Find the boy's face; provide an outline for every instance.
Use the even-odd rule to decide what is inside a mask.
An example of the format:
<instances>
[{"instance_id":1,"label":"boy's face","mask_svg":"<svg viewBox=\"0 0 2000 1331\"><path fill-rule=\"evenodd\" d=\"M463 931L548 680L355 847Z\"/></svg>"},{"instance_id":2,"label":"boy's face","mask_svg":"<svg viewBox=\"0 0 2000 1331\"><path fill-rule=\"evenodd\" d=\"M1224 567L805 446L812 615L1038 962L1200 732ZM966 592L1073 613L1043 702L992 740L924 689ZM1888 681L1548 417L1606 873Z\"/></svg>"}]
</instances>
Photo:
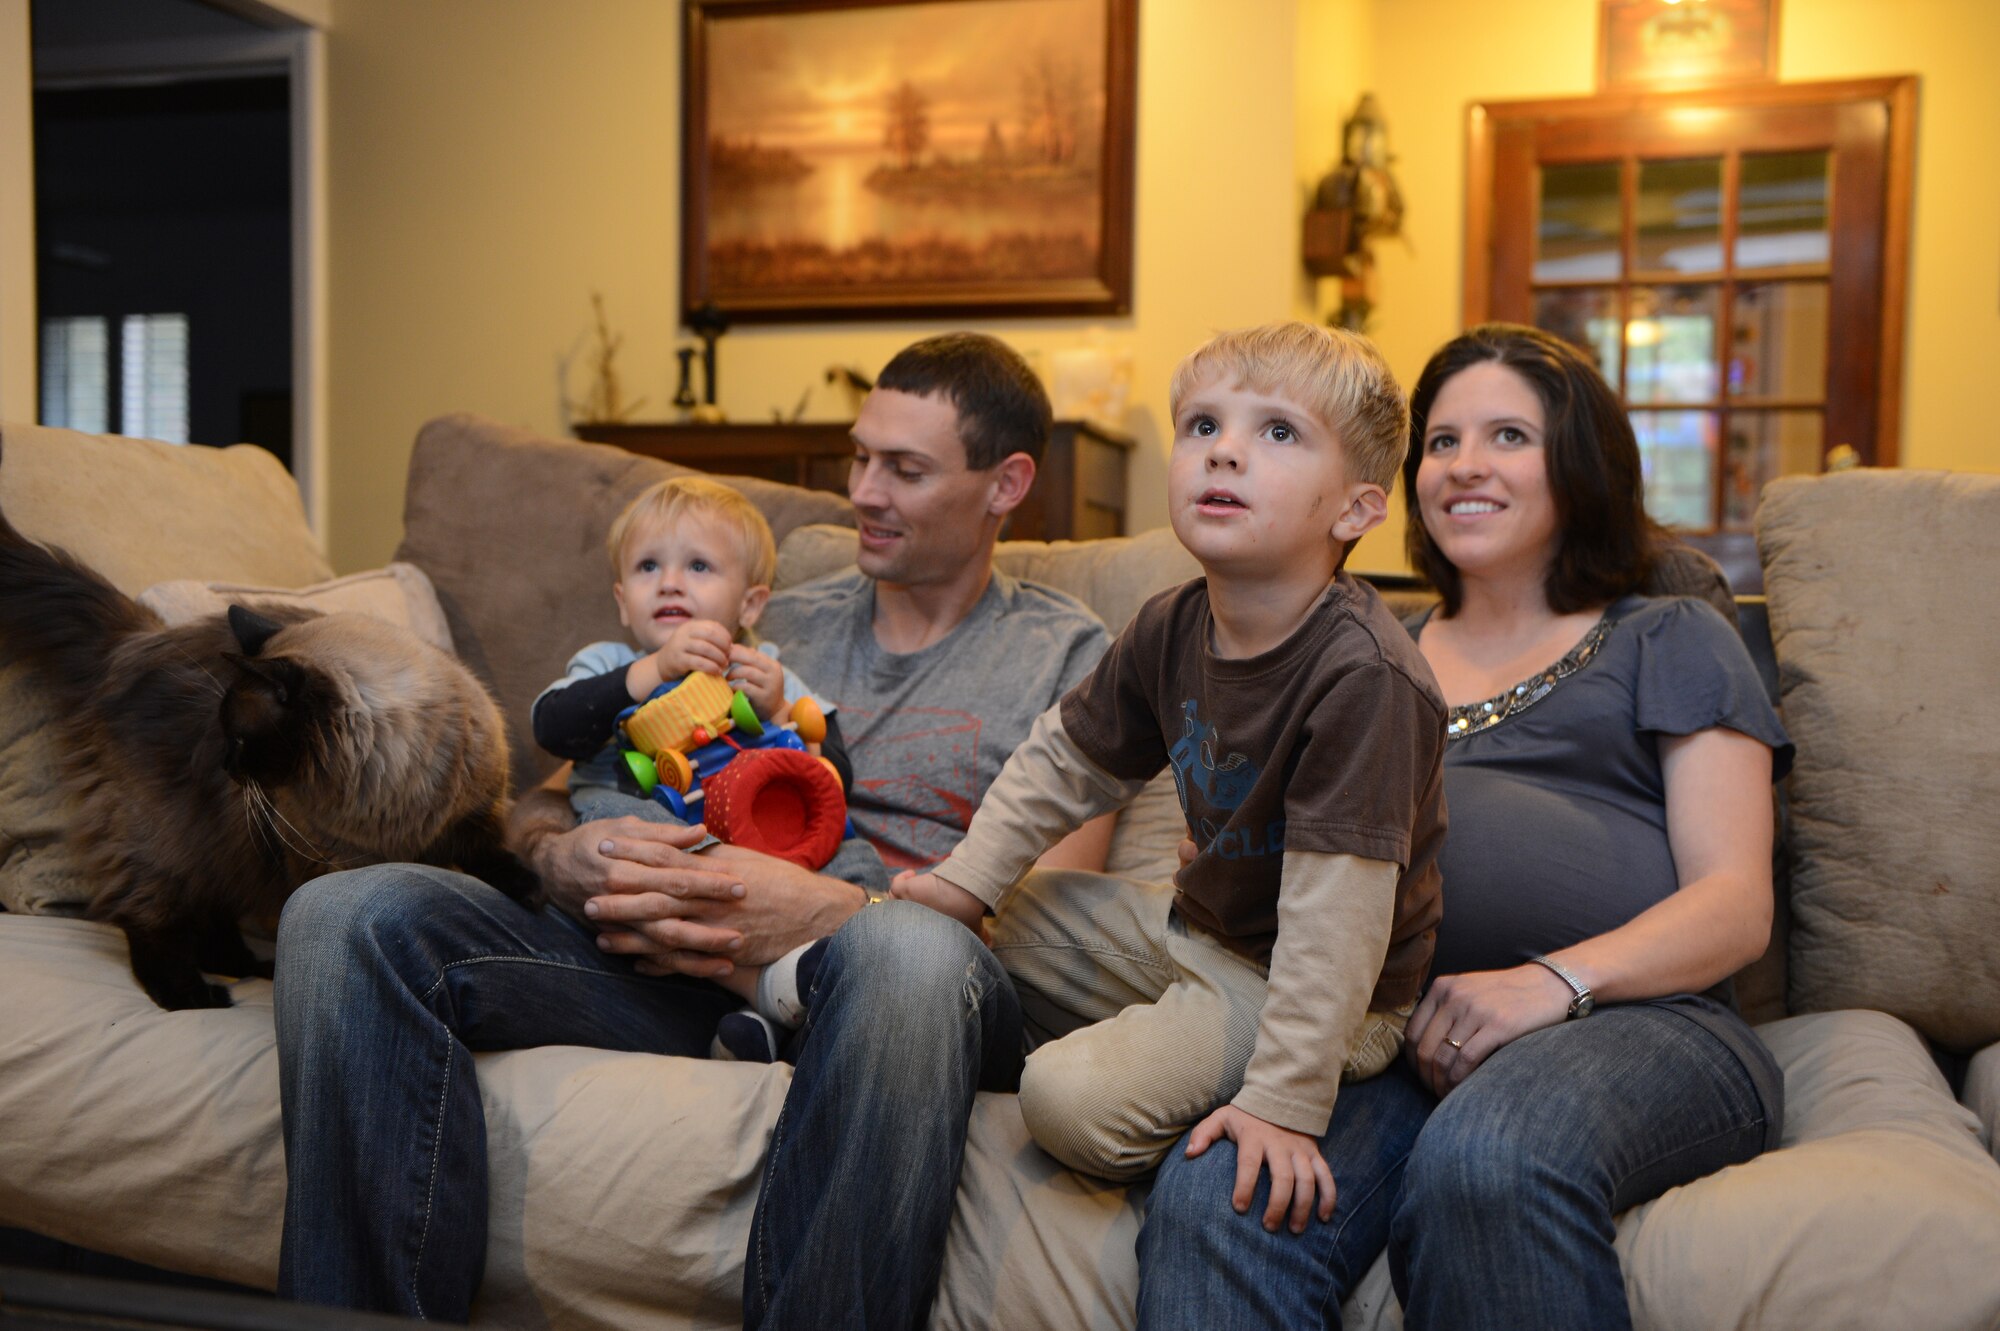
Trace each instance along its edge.
<instances>
[{"instance_id":1,"label":"boy's face","mask_svg":"<svg viewBox=\"0 0 2000 1331\"><path fill-rule=\"evenodd\" d=\"M1178 539L1209 571L1251 577L1331 577L1341 548L1377 524L1387 510L1383 487L1349 476L1344 449L1332 429L1301 404L1285 396L1212 379L1197 386L1178 407L1169 472L1170 521Z\"/></svg>"},{"instance_id":2,"label":"boy's face","mask_svg":"<svg viewBox=\"0 0 2000 1331\"><path fill-rule=\"evenodd\" d=\"M733 637L741 627L754 625L769 597L769 587L750 584L740 533L717 515L697 512L685 515L677 523L639 522L628 533L621 556L620 575L613 589L622 622L639 648L650 653L661 647L676 628L694 618L719 622Z\"/></svg>"}]
</instances>

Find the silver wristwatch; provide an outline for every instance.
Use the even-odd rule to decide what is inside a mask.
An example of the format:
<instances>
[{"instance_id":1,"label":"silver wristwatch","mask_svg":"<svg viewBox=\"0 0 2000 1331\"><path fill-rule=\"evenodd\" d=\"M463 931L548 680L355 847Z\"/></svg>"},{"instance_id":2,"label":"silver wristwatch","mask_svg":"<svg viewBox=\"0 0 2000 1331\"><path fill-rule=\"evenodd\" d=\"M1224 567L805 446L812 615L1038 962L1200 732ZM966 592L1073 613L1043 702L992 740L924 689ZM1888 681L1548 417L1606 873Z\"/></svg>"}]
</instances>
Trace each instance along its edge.
<instances>
[{"instance_id":1,"label":"silver wristwatch","mask_svg":"<svg viewBox=\"0 0 2000 1331\"><path fill-rule=\"evenodd\" d=\"M1591 989L1569 968L1547 956L1537 954L1528 960L1546 968L1565 982L1573 992L1574 996L1567 1010L1566 1019L1575 1019L1588 1016L1594 1010L1595 1000Z\"/></svg>"}]
</instances>

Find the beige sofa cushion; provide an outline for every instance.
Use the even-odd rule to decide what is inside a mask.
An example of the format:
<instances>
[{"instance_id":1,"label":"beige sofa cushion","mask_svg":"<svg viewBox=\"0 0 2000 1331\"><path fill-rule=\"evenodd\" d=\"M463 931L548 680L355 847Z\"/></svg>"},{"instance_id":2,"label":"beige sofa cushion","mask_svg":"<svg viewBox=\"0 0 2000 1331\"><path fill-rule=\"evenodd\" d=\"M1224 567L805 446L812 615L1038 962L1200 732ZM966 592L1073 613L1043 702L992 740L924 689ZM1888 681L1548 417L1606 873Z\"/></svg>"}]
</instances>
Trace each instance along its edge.
<instances>
[{"instance_id":1,"label":"beige sofa cushion","mask_svg":"<svg viewBox=\"0 0 2000 1331\"><path fill-rule=\"evenodd\" d=\"M454 651L448 625L429 578L414 564L393 562L383 567L296 589L193 580L170 581L150 587L137 599L171 625L226 611L231 604L277 604L326 613L364 613L395 624L447 653Z\"/></svg>"},{"instance_id":2,"label":"beige sofa cushion","mask_svg":"<svg viewBox=\"0 0 2000 1331\"><path fill-rule=\"evenodd\" d=\"M2000 559L2000 476L1865 470L1814 478L1787 478L1769 485L1756 518L1787 725L1798 749L1791 785L1792 916L1789 993L1794 1012L1866 1006L1894 1013L1950 1049L1969 1051L2000 1040L2000 748L2000 728L1987 721L2000 661L2000 601L1986 583Z\"/></svg>"},{"instance_id":3,"label":"beige sofa cushion","mask_svg":"<svg viewBox=\"0 0 2000 1331\"><path fill-rule=\"evenodd\" d=\"M1639 1328L1918 1326L1948 1331L2000 1325L2000 1171L1987 1154L1971 1111L1954 1102L1916 1034L1884 1014L1849 1012L1799 1017L1761 1029L1785 1073L1789 1108L1785 1149L1676 1191L1621 1216L1617 1241ZM230 1010L162 1013L133 985L117 931L81 920L0 918L0 1144L0 1222L148 1263L268 1288L274 1283L284 1184L269 984L241 982ZM557 1047L477 1056L492 1166L490 1249L476 1324L513 1327L640 1328L737 1326L741 1265L764 1144L788 1085L789 1070ZM1131 1325L1139 1197L1067 1174L1030 1144L1013 1097L979 1097L934 1322L939 1327L1075 1328ZM1345 1310L1357 1331L1397 1324L1379 1266Z\"/></svg>"},{"instance_id":4,"label":"beige sofa cushion","mask_svg":"<svg viewBox=\"0 0 2000 1331\"><path fill-rule=\"evenodd\" d=\"M606 445L551 439L466 413L434 419L420 430L412 454L406 494L405 536L395 558L421 566L434 585L460 657L493 689L508 721L517 789L538 781L558 764L532 740L529 709L534 697L561 673L570 656L590 642L623 637L611 595L612 577L603 545L614 517L642 488L691 470ZM799 524L852 522L846 498L757 479L721 476L757 504L780 542Z\"/></svg>"},{"instance_id":5,"label":"beige sofa cushion","mask_svg":"<svg viewBox=\"0 0 2000 1331\"><path fill-rule=\"evenodd\" d=\"M76 433L25 425L0 425L0 510L28 537L61 544L129 595L168 579L202 578L292 587L328 578L332 572L307 526L295 484L271 453L249 445L220 449ZM91 889L76 873L61 844L65 815L51 785L57 755L47 727L51 716L20 670L0 671L0 904L15 912L78 911Z\"/></svg>"}]
</instances>

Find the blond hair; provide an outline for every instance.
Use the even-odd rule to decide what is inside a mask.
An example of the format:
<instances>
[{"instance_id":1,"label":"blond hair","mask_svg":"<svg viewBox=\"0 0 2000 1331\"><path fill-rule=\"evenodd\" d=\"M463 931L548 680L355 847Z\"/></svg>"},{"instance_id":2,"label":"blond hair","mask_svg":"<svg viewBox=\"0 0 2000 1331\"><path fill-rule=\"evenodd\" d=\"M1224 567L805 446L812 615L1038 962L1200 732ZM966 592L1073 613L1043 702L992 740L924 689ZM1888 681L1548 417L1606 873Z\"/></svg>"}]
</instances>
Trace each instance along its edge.
<instances>
[{"instance_id":1,"label":"blond hair","mask_svg":"<svg viewBox=\"0 0 2000 1331\"><path fill-rule=\"evenodd\" d=\"M1335 435L1354 477L1390 490L1407 449L1409 424L1408 403L1385 359L1369 339L1341 329L1290 322L1220 333L1185 358L1175 370L1170 387L1171 411L1177 421L1184 400L1203 384L1215 379L1292 399L1313 413Z\"/></svg>"},{"instance_id":2,"label":"blond hair","mask_svg":"<svg viewBox=\"0 0 2000 1331\"><path fill-rule=\"evenodd\" d=\"M625 576L623 549L634 530L642 523L669 526L693 515L712 515L736 530L750 586L769 586L775 576L777 557L772 532L763 514L738 490L703 476L678 476L657 483L642 491L614 520L607 539L607 551L616 579Z\"/></svg>"}]
</instances>

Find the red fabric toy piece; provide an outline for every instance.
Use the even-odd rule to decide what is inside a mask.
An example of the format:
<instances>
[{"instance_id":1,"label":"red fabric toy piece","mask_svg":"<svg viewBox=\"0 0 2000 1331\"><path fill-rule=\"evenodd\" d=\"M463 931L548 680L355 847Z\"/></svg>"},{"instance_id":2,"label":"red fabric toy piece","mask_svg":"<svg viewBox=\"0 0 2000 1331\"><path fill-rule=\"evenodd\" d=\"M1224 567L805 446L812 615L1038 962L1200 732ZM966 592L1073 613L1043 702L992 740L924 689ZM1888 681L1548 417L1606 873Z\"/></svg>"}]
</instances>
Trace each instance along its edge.
<instances>
[{"instance_id":1,"label":"red fabric toy piece","mask_svg":"<svg viewBox=\"0 0 2000 1331\"><path fill-rule=\"evenodd\" d=\"M788 749L764 749L741 752L728 765L703 781L702 820L711 833L727 843L756 850L812 870L820 869L836 852L845 832L845 800L838 778L826 761L807 753Z\"/></svg>"}]
</instances>

